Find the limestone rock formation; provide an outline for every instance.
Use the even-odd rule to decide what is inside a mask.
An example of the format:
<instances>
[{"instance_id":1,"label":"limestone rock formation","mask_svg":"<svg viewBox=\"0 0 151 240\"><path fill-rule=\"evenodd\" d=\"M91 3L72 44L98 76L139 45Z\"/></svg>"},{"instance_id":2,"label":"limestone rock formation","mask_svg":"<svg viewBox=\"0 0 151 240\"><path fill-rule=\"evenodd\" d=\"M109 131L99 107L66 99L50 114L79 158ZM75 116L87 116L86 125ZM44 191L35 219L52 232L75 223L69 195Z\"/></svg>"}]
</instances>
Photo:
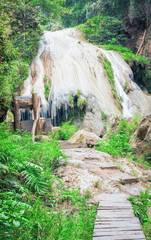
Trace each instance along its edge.
<instances>
[{"instance_id":1,"label":"limestone rock formation","mask_svg":"<svg viewBox=\"0 0 151 240\"><path fill-rule=\"evenodd\" d=\"M104 130L102 120L102 111L110 117L122 115L125 117L130 118L137 112L141 114L148 113L151 111L151 96L145 95L133 80L133 75L132 70L119 54L113 51L107 51L84 41L79 30L73 29L64 29L64 30L53 32L45 31L41 41L38 53L31 65L29 76L25 81L23 95L29 96L32 91L37 92L40 97L41 97L43 106L41 115L45 118L51 118L53 126L58 126L63 121L69 120L71 116L81 113L84 115L83 128L88 131L96 133L98 136L102 135ZM114 77L114 86L112 86L110 80L104 67L102 56L110 62ZM115 97L115 88L119 98ZM128 92L126 87L126 86L128 86Z\"/></svg>"},{"instance_id":2,"label":"limestone rock formation","mask_svg":"<svg viewBox=\"0 0 151 240\"><path fill-rule=\"evenodd\" d=\"M150 113L143 118L134 134L132 139L130 141L131 146L132 146L137 154L142 155L140 154L145 154L146 152L150 152L151 154L151 113Z\"/></svg>"},{"instance_id":3,"label":"limestone rock formation","mask_svg":"<svg viewBox=\"0 0 151 240\"><path fill-rule=\"evenodd\" d=\"M77 132L68 140L68 142L73 144L74 143L79 143L83 144L92 145L92 146L97 145L98 141L99 141L102 139L100 138L95 134L91 132L83 131L85 130L81 130Z\"/></svg>"}]
</instances>

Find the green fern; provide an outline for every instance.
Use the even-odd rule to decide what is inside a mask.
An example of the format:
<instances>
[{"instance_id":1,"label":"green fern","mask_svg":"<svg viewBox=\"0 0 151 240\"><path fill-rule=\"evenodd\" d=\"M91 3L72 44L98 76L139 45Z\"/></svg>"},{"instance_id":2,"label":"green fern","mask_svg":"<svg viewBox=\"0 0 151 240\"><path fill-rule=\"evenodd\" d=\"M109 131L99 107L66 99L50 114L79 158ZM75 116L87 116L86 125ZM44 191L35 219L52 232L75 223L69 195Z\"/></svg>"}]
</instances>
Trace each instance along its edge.
<instances>
[{"instance_id":1,"label":"green fern","mask_svg":"<svg viewBox=\"0 0 151 240\"><path fill-rule=\"evenodd\" d=\"M43 176L42 170L44 170L41 167L35 164L31 163L27 163L26 168L25 170L21 172L21 174L25 182L31 189L40 194L43 194L47 192L48 190L48 186L46 182L46 180Z\"/></svg>"}]
</instances>

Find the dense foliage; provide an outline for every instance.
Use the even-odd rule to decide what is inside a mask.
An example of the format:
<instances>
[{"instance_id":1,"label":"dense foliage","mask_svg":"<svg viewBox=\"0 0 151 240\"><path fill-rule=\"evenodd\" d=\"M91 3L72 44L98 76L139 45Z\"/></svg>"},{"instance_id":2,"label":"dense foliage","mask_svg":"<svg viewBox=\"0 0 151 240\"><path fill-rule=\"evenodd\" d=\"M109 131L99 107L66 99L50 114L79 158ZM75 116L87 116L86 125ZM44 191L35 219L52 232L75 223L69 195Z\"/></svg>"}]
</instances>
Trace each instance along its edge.
<instances>
[{"instance_id":1,"label":"dense foliage","mask_svg":"<svg viewBox=\"0 0 151 240\"><path fill-rule=\"evenodd\" d=\"M67 27L72 26L74 26L85 22L89 19L93 17L100 16L104 15L118 18L119 19L123 20L124 23L128 23L134 25L138 25L138 27L141 27L148 26L149 22L150 22L151 10L150 8L151 0L144 0L146 1L140 0L107 0L67 0L65 4L66 7L70 9L70 12L66 14L63 18L63 22Z\"/></svg>"},{"instance_id":2,"label":"dense foliage","mask_svg":"<svg viewBox=\"0 0 151 240\"><path fill-rule=\"evenodd\" d=\"M0 127L0 238L12 240L17 239L52 239L50 240L57 239L92 239L92 237L96 207L89 208L89 206L86 201L85 197L81 195L79 190L71 190L64 185L61 180L53 175L53 170L65 163L65 157L59 147L57 142L53 140L33 143L29 134L12 134L8 126L1 124Z\"/></svg>"},{"instance_id":3,"label":"dense foliage","mask_svg":"<svg viewBox=\"0 0 151 240\"><path fill-rule=\"evenodd\" d=\"M23 81L28 75L29 64L32 59L36 54L38 48L38 44L43 30L51 26L52 22L62 14L63 14L64 10L63 6L64 0L55 1L51 1L45 0L46 1L36 0L23 0L2 0L0 4L0 11L1 9L0 18L0 123L4 120L8 108L9 108L12 95L16 92L20 93L22 87Z\"/></svg>"},{"instance_id":4,"label":"dense foliage","mask_svg":"<svg viewBox=\"0 0 151 240\"><path fill-rule=\"evenodd\" d=\"M125 42L126 38L126 34L125 36L124 31L122 24L122 22L118 19L113 17L105 16L97 16L99 17L94 17L90 19L85 23L78 26L78 30L79 28L83 33L86 38L90 41L94 43L105 44L113 43L117 44L121 44Z\"/></svg>"}]
</instances>

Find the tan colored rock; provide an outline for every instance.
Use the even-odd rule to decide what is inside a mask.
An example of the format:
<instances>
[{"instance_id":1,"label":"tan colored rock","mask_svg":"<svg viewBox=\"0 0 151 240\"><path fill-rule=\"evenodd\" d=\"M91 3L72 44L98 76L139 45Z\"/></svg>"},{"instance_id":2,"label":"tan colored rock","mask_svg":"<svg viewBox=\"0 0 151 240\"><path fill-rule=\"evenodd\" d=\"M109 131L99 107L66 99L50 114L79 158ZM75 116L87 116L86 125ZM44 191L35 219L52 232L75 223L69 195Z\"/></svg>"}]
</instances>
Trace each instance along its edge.
<instances>
[{"instance_id":1,"label":"tan colored rock","mask_svg":"<svg viewBox=\"0 0 151 240\"><path fill-rule=\"evenodd\" d=\"M60 129L58 128L60 127L52 127L52 134L53 134Z\"/></svg>"},{"instance_id":2,"label":"tan colored rock","mask_svg":"<svg viewBox=\"0 0 151 240\"><path fill-rule=\"evenodd\" d=\"M49 141L51 137L50 136L46 136L44 135L43 134L42 139L47 140Z\"/></svg>"},{"instance_id":3,"label":"tan colored rock","mask_svg":"<svg viewBox=\"0 0 151 240\"><path fill-rule=\"evenodd\" d=\"M37 136L36 139L37 142L42 142L43 139L49 141L50 140L52 136L51 135L49 136L43 135L41 136Z\"/></svg>"},{"instance_id":4,"label":"tan colored rock","mask_svg":"<svg viewBox=\"0 0 151 240\"><path fill-rule=\"evenodd\" d=\"M90 145L97 145L97 142L102 139L100 138L95 134L90 132L88 132L84 130L81 130L79 131L72 136L68 142L71 143L80 143Z\"/></svg>"},{"instance_id":5,"label":"tan colored rock","mask_svg":"<svg viewBox=\"0 0 151 240\"><path fill-rule=\"evenodd\" d=\"M133 147L135 151L138 155L145 154L146 152L150 152L151 154L151 113L150 113L143 118L134 134L132 139L130 141L131 146Z\"/></svg>"}]
</instances>

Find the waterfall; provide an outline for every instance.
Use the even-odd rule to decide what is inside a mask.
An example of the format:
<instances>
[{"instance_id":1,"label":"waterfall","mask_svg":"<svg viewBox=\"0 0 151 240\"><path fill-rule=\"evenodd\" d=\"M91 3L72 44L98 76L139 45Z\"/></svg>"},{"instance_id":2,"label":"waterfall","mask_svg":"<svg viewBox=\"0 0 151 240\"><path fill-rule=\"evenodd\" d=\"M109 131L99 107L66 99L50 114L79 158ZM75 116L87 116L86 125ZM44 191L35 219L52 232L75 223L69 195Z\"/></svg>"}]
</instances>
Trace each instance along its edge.
<instances>
[{"instance_id":1,"label":"waterfall","mask_svg":"<svg viewBox=\"0 0 151 240\"><path fill-rule=\"evenodd\" d=\"M123 117L128 118L132 118L133 116L132 105L131 101L123 89L123 88L120 82L123 77L120 71L125 72L125 73L127 76L127 80L130 80L130 76L132 76L130 72L126 66L125 68L125 63L124 65L122 61L119 62L119 57L116 53L109 51L102 50L103 53L111 63L112 68L114 73L115 86L117 91L118 96L122 99L123 115Z\"/></svg>"},{"instance_id":2,"label":"waterfall","mask_svg":"<svg viewBox=\"0 0 151 240\"><path fill-rule=\"evenodd\" d=\"M74 114L81 111L77 106L76 97L79 90L83 98L87 99L88 105L86 110L89 114L87 116L89 129L91 130L94 123L94 119L97 119L97 123L102 121L100 112L103 111L110 116L116 115L121 115L121 110L119 110L117 105L114 100L111 87L107 77L104 73L104 69L103 64L99 61L98 57L103 53L110 62L114 73L115 86L118 94L122 101L123 111L123 117L131 118L137 111L145 112L139 100L138 92L144 97L144 101L149 101L146 97L134 82L132 70L119 54L113 51L107 51L80 39L82 39L81 33L75 29L64 29L64 30L53 32L45 31L40 43L40 47L37 56L33 59L28 77L25 81L24 86L24 91L23 95L27 96L31 95L32 91L37 92L42 101L41 117L47 118L51 118L53 126L60 125L62 121L68 120ZM47 101L45 95L44 77L47 76L51 79L49 96ZM125 84L127 82L131 85L130 94L126 94L124 90ZM69 97L72 95L74 99L74 107L70 106ZM146 111L151 111L148 104L146 104ZM24 115L21 119L25 119Z\"/></svg>"}]
</instances>

